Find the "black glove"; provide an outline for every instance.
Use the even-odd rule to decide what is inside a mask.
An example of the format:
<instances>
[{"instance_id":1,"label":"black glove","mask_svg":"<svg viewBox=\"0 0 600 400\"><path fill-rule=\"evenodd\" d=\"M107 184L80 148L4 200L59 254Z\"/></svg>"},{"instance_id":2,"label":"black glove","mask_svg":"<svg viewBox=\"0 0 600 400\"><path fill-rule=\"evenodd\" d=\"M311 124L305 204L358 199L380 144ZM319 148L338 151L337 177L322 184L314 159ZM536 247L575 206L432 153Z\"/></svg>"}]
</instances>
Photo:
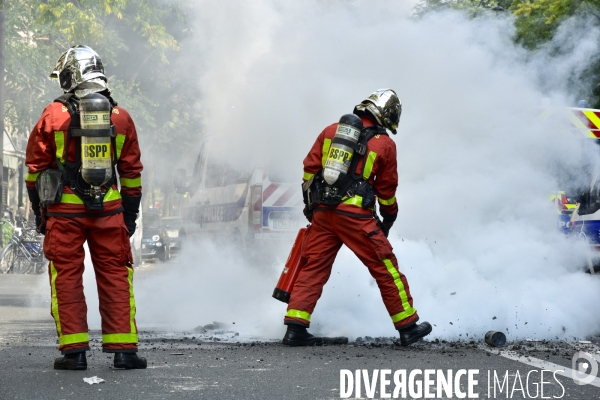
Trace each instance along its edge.
<instances>
[{"instance_id":1,"label":"black glove","mask_svg":"<svg viewBox=\"0 0 600 400\"><path fill-rule=\"evenodd\" d=\"M303 208L303 213L309 222L310 223L312 222L314 211L309 210L308 205L305 205L304 210Z\"/></svg>"},{"instance_id":2,"label":"black glove","mask_svg":"<svg viewBox=\"0 0 600 400\"><path fill-rule=\"evenodd\" d=\"M122 201L124 222L128 230L129 238L133 235L136 229L136 223L137 215L139 211L139 207L141 200L141 196L130 196L122 195Z\"/></svg>"},{"instance_id":3,"label":"black glove","mask_svg":"<svg viewBox=\"0 0 600 400\"><path fill-rule=\"evenodd\" d=\"M35 216L35 223L37 232L45 235L46 231L46 220L45 216L42 216L42 212L40 206L40 200L39 195L36 188L29 188L28 186L27 190L29 199L31 203L32 209Z\"/></svg>"},{"instance_id":4,"label":"black glove","mask_svg":"<svg viewBox=\"0 0 600 400\"><path fill-rule=\"evenodd\" d=\"M389 233L390 230L394 223L394 221L385 220L385 218L382 222L378 217L376 220L379 227L386 238L388 237Z\"/></svg>"},{"instance_id":5,"label":"black glove","mask_svg":"<svg viewBox=\"0 0 600 400\"><path fill-rule=\"evenodd\" d=\"M124 215L124 222L127 228L128 232L128 236L131 237L135 232L137 226L135 221L137 217L128 217L125 213Z\"/></svg>"},{"instance_id":6,"label":"black glove","mask_svg":"<svg viewBox=\"0 0 600 400\"><path fill-rule=\"evenodd\" d=\"M38 232L43 235L45 235L46 231L46 222L45 218L42 218L41 214L35 214L35 223L37 232Z\"/></svg>"}]
</instances>

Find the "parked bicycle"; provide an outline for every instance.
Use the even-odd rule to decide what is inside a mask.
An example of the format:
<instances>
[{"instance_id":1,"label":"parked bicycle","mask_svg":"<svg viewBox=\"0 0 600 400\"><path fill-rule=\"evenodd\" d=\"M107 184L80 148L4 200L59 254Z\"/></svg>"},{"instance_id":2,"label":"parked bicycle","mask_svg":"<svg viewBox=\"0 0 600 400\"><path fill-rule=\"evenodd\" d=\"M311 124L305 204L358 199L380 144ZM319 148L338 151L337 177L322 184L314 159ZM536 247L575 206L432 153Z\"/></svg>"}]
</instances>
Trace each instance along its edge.
<instances>
[{"instance_id":1,"label":"parked bicycle","mask_svg":"<svg viewBox=\"0 0 600 400\"><path fill-rule=\"evenodd\" d=\"M0 255L0 272L5 273L11 273L26 274L30 273L39 274L44 273L47 269L48 260L45 258L43 250L43 235L37 233L35 227L25 227L21 228L15 227L7 220L1 220L2 225L8 224L12 227L13 234L10 240Z\"/></svg>"}]
</instances>

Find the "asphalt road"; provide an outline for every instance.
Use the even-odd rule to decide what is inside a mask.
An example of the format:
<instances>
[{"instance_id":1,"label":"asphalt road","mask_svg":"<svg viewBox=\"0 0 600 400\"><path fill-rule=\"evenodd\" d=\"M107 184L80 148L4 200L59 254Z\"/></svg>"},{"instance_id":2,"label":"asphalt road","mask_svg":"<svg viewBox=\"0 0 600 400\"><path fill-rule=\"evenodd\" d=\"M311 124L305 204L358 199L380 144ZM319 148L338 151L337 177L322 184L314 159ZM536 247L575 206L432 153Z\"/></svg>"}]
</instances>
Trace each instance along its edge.
<instances>
[{"instance_id":1,"label":"asphalt road","mask_svg":"<svg viewBox=\"0 0 600 400\"><path fill-rule=\"evenodd\" d=\"M93 339L88 357L88 371L56 371L52 369L53 359L58 356L53 321L50 317L46 276L14 275L0 275L0 399L180 399L213 398L307 399L370 398L382 398L398 389L397 395L402 398L402 380L406 388L405 398L425 398L424 388L429 383L424 374L426 370L435 370L426 377L432 380L430 391L437 398L562 398L587 400L600 398L600 378L587 385L577 385L570 376L573 354L580 349L600 359L600 348L592 337L592 343L532 342L510 343L502 349L492 349L478 341L453 343L434 341L424 341L407 348L399 347L392 338L361 338L348 345L304 348L288 348L277 342L238 342L238 337L227 327L209 325L196 332L169 332L157 330L145 330L140 333L140 354L148 358L148 370L125 371L112 368L112 356L101 352L99 340ZM454 384L452 397L443 392L437 397L438 378L448 379L448 370L452 371L453 383L459 374L459 393ZM391 382L382 388L380 379L376 380L372 394L368 391L375 373L379 373L390 370L384 377ZM138 270L138 277L160 272L161 264ZM89 385L82 379L94 376L104 379L104 383ZM356 395L356 370L361 370L361 393ZM353 376L353 385L348 385L348 376L342 374L343 369ZM569 377L551 373L561 368ZM92 331L91 336L99 339L101 333ZM494 386L494 374L499 381ZM468 381L469 369L473 379ZM473 396L468 393L470 383ZM399 381L394 383L394 373ZM411 371L415 378L411 383Z\"/></svg>"}]
</instances>

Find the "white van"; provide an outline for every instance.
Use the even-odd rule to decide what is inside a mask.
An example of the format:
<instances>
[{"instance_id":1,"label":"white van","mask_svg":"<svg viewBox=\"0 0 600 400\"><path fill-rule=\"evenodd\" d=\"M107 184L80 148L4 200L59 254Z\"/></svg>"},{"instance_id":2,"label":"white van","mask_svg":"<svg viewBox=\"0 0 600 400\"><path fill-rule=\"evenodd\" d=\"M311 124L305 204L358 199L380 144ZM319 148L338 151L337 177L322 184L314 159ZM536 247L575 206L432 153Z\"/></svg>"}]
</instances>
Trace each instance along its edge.
<instances>
[{"instance_id":1,"label":"white van","mask_svg":"<svg viewBox=\"0 0 600 400\"><path fill-rule=\"evenodd\" d=\"M244 249L283 239L291 244L299 228L308 224L302 212L304 206L302 198L300 177L294 181L279 174L281 170L264 166L255 166L242 170L233 167L224 160L210 154L210 141L206 140L202 145L191 176L187 175L185 170L177 170L174 179L174 186L178 193L187 194L181 212L183 222L180 234L182 241L209 236L215 238L222 237ZM298 176L301 177L302 171L298 170Z\"/></svg>"}]
</instances>

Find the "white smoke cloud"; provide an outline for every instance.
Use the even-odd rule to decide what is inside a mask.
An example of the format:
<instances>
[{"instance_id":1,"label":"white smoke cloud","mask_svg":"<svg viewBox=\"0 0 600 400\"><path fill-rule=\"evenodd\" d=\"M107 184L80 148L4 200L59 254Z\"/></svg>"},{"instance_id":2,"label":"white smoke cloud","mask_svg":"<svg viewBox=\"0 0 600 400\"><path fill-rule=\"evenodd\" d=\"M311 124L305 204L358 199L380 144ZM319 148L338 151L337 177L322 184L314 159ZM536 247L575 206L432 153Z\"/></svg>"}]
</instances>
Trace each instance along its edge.
<instances>
[{"instance_id":1,"label":"white smoke cloud","mask_svg":"<svg viewBox=\"0 0 600 400\"><path fill-rule=\"evenodd\" d=\"M403 102L403 112L397 137L399 181L398 191L399 215L390 237L402 272L406 274L421 318L435 324L432 338L481 338L488 329L507 331L509 339L582 336L598 331L600 282L580 271L585 249L581 244L564 238L557 228L556 212L547 200L550 192L563 188L556 171L566 168L574 171L598 160L594 152L574 138L554 132L537 118L543 102L563 107L576 101L565 85L566 79L584 68L598 54L597 31L570 22L560 33L555 44L569 50L563 57L552 58L543 50L531 56L512 42L512 20L482 19L471 21L456 13L435 14L418 21L407 18L408 7L397 2L359 0L348 2L258 0L253 2L197 1L193 42L183 44L189 56L174 68L190 74L208 108L205 128L229 159L244 163L281 156L301 177L302 161L319 132L377 88L394 87ZM165 271L136 282L139 326L167 325L187 329L214 321L233 322L242 333L274 338L282 336L285 305L269 298L284 263L255 265L236 252L200 243L193 253L182 256L180 267L162 266ZM396 336L373 279L354 255L342 248L334 266L332 276L313 315L313 331L352 336ZM277 249L286 254L291 242Z\"/></svg>"}]
</instances>

